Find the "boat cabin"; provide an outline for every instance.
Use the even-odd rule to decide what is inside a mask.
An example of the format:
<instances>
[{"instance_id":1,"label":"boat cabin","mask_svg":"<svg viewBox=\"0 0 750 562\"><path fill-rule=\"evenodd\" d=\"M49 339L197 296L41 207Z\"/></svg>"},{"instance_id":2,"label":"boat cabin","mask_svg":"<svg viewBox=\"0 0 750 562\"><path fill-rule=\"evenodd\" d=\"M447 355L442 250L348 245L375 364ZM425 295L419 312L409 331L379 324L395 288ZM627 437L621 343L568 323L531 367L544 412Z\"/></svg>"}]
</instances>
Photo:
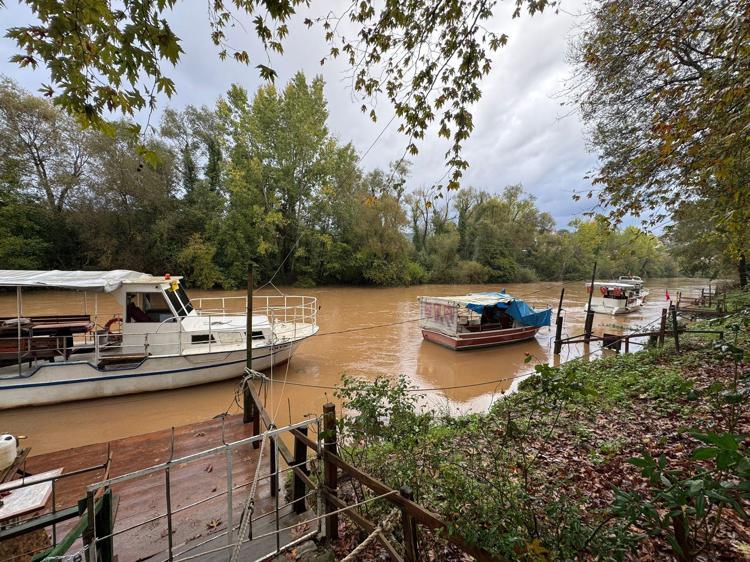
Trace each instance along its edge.
<instances>
[{"instance_id":1,"label":"boat cabin","mask_svg":"<svg viewBox=\"0 0 750 562\"><path fill-rule=\"evenodd\" d=\"M28 271L0 270L0 287L14 287L17 292L17 316L0 318L0 366L42 360L50 362L83 359L85 354L94 354L97 364L118 362L115 356L137 358L152 355L195 354L217 351L229 351L245 346L246 338L245 302L240 312L228 313L222 309L205 313L195 308L181 283L181 276L154 276L132 271L118 270L107 272L67 271ZM80 315L48 315L33 317L24 315L22 290L26 288L42 288L63 289L94 293L94 318L89 314L88 303ZM266 316L253 316L253 345L262 345L272 340L272 328ZM100 318L96 314L99 293L110 293L121 307L121 313L110 318Z\"/></svg>"},{"instance_id":2,"label":"boat cabin","mask_svg":"<svg viewBox=\"0 0 750 562\"><path fill-rule=\"evenodd\" d=\"M420 325L425 339L456 349L488 346L514 342L532 338L540 327L550 325L551 309L536 311L522 300L502 292L498 293L478 293L460 296L446 297L419 297L420 307Z\"/></svg>"},{"instance_id":3,"label":"boat cabin","mask_svg":"<svg viewBox=\"0 0 750 562\"><path fill-rule=\"evenodd\" d=\"M638 289L633 283L609 282L595 282L593 285L594 295L609 299L614 299L619 300L633 298L637 295ZM590 294L592 291L592 283L587 283L587 289Z\"/></svg>"}]
</instances>

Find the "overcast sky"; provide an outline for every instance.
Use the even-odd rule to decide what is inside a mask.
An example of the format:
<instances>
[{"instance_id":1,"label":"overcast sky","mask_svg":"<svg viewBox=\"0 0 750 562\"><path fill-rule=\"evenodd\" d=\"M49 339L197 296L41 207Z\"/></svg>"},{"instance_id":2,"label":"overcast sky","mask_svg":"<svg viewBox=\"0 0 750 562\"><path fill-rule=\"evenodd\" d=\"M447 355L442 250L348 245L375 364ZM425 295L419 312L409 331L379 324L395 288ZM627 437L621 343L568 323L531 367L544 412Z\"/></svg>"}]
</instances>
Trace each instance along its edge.
<instances>
[{"instance_id":1,"label":"overcast sky","mask_svg":"<svg viewBox=\"0 0 750 562\"><path fill-rule=\"evenodd\" d=\"M559 227L564 227L571 219L592 207L591 201L574 203L570 197L574 191L585 191L590 185L584 178L596 163L596 157L586 151L583 127L577 115L561 105L560 93L572 71L566 61L569 42L581 20L570 13L579 11L580 1L564 0L565 12L549 12L531 17L526 14L514 21L510 16L514 3L506 1L498 8L492 29L509 35L508 44L494 55L494 68L482 84L483 96L474 108L475 131L463 151L471 166L464 176L464 184L496 193L507 185L518 183L537 197L539 206L553 215ZM179 2L168 20L179 37L185 52L178 66L165 72L176 81L177 95L170 100L161 99L161 106L211 105L235 82L252 92L260 83L254 64L267 62L253 37L251 24L246 32L239 27L230 34L229 42L259 57L250 67L231 61L219 61L216 48L210 41L205 2ZM382 131L392 114L385 98L379 100L379 121L373 124L359 109L361 102L353 99L344 62L319 65L327 50L320 28L307 29L301 23L301 18L319 15L314 6L330 7L333 3L318 0L309 11L303 8L285 43L285 54L271 59L281 85L300 69L308 75L323 74L330 113L329 128L343 142L352 141L360 154L364 153ZM419 156L411 157L412 172L409 187L430 186L444 176L443 158L448 145L433 133L421 143ZM407 140L398 133L395 120L361 162L363 168L385 167L402 156ZM48 79L43 70L19 69L7 60L17 51L12 41L0 37L0 73L11 77L23 87L34 92ZM10 0L0 12L3 28L27 24L33 20L27 8Z\"/></svg>"}]
</instances>

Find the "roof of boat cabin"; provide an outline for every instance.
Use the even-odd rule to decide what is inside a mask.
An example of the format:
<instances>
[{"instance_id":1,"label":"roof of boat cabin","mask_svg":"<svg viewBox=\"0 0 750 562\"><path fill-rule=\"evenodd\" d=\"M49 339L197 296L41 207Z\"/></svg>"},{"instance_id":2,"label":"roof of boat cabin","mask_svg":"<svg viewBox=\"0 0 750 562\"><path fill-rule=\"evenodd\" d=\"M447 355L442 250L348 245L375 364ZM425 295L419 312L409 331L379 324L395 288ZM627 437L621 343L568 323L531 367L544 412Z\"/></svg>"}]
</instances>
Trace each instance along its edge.
<instances>
[{"instance_id":1,"label":"roof of boat cabin","mask_svg":"<svg viewBox=\"0 0 750 562\"><path fill-rule=\"evenodd\" d=\"M433 301L465 306L470 304L475 305L493 306L499 302L509 303L517 299L506 293L470 293L470 294L454 296L421 296L417 299L423 300Z\"/></svg>"},{"instance_id":2,"label":"roof of boat cabin","mask_svg":"<svg viewBox=\"0 0 750 562\"><path fill-rule=\"evenodd\" d=\"M159 283L168 283L182 278L176 277L153 276L140 272L128 270L94 271L30 270L0 270L0 287L39 287L94 291L112 292L120 288L123 283L146 283L150 284Z\"/></svg>"},{"instance_id":3,"label":"roof of boat cabin","mask_svg":"<svg viewBox=\"0 0 750 562\"><path fill-rule=\"evenodd\" d=\"M623 288L636 288L636 285L632 283L626 283L619 281L596 281L594 284L595 287L600 287ZM591 286L591 282L586 282L586 287Z\"/></svg>"}]
</instances>

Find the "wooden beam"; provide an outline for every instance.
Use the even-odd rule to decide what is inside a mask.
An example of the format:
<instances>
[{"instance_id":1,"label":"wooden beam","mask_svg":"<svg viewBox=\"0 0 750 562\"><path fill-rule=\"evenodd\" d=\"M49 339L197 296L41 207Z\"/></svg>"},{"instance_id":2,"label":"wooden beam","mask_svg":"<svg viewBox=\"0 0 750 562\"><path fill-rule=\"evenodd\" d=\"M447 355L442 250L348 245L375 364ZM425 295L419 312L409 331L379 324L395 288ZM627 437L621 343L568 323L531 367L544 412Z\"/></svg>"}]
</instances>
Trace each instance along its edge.
<instances>
[{"instance_id":1,"label":"wooden beam","mask_svg":"<svg viewBox=\"0 0 750 562\"><path fill-rule=\"evenodd\" d=\"M472 545L461 537L450 533L447 524L435 514L410 500L402 497L395 491L373 477L352 466L336 455L324 450L323 453L324 459L337 467L347 474L358 480L379 495L390 494L383 499L397 505L405 510L420 523L438 532L441 537L473 556L480 562L504 562L504 559L492 555L482 548Z\"/></svg>"},{"instance_id":2,"label":"wooden beam","mask_svg":"<svg viewBox=\"0 0 750 562\"><path fill-rule=\"evenodd\" d=\"M353 509L348 509L345 511L341 512L352 520L362 529L369 534L375 530L375 524L370 521ZM382 534L378 534L377 539L384 548L388 551L392 558L398 562L402 562L400 555L390 543ZM325 499L330 502L339 509L344 509L349 506L343 500L324 491L323 494Z\"/></svg>"}]
</instances>

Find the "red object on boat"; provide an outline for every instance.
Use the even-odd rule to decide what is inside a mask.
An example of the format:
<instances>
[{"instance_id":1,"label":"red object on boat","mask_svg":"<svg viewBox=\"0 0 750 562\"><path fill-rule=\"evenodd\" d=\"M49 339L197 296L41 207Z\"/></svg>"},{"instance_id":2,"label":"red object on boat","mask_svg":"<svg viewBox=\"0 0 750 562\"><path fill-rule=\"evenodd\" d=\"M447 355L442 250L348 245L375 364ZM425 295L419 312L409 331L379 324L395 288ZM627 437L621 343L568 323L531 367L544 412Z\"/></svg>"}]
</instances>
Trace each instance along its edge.
<instances>
[{"instance_id":1,"label":"red object on boat","mask_svg":"<svg viewBox=\"0 0 750 562\"><path fill-rule=\"evenodd\" d=\"M666 296L666 300L671 300L670 297L670 295L668 290L669 289L665 290Z\"/></svg>"},{"instance_id":2,"label":"red object on boat","mask_svg":"<svg viewBox=\"0 0 750 562\"><path fill-rule=\"evenodd\" d=\"M171 279L171 274L167 273L164 275L164 279L167 280Z\"/></svg>"},{"instance_id":3,"label":"red object on boat","mask_svg":"<svg viewBox=\"0 0 750 562\"><path fill-rule=\"evenodd\" d=\"M601 288L600 286L600 291L602 295L606 296L608 290L607 287L602 286Z\"/></svg>"}]
</instances>

